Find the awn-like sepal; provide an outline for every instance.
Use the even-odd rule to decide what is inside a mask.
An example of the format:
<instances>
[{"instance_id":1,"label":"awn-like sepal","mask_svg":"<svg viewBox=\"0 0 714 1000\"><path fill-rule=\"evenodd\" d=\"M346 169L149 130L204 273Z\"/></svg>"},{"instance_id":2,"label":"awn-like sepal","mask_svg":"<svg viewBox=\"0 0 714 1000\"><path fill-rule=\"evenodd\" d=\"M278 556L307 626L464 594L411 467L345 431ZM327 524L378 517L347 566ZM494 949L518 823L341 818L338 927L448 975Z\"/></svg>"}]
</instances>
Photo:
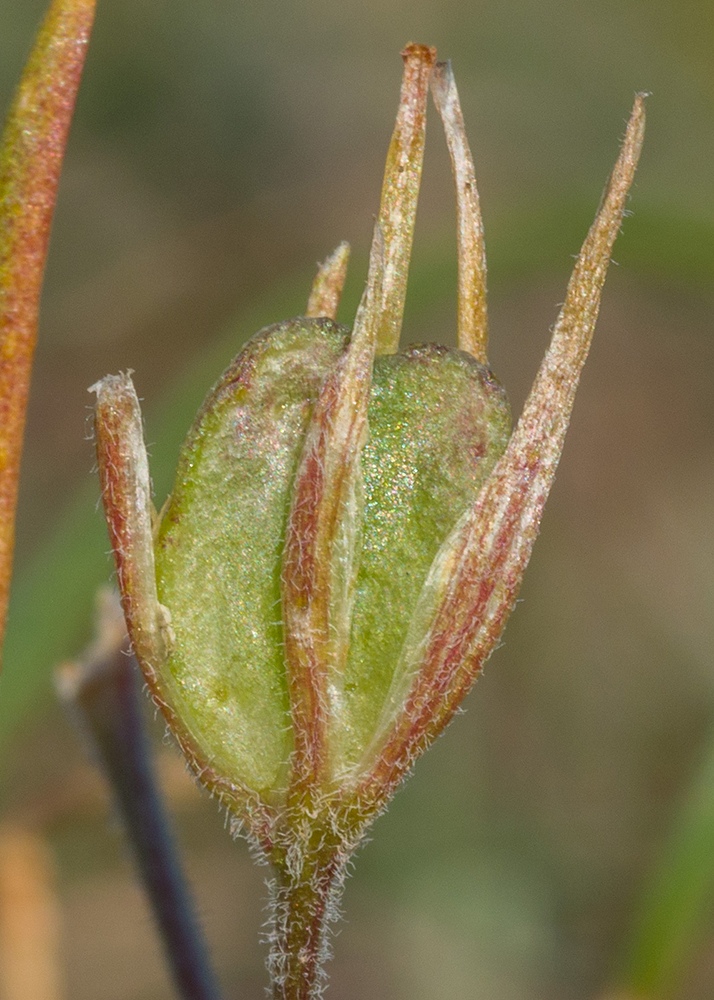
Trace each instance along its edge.
<instances>
[{"instance_id":1,"label":"awn-like sepal","mask_svg":"<svg viewBox=\"0 0 714 1000\"><path fill-rule=\"evenodd\" d=\"M95 11L95 0L53 0L42 25L8 115L0 149L0 643L4 632L12 567L15 516L26 409L36 340L41 288L60 173Z\"/></svg>"},{"instance_id":2,"label":"awn-like sepal","mask_svg":"<svg viewBox=\"0 0 714 1000\"><path fill-rule=\"evenodd\" d=\"M563 447L579 377L589 349L599 307L600 294L641 149L645 120L643 95L637 95L625 139L599 211L580 252L550 344L509 445L472 508L444 543L434 562L417 607L401 663L395 675L391 730L385 719L382 747L372 750L378 761L357 793L368 810L386 800L417 757L447 724L500 638L516 597L537 535L543 511Z\"/></svg>"},{"instance_id":3,"label":"awn-like sepal","mask_svg":"<svg viewBox=\"0 0 714 1000\"><path fill-rule=\"evenodd\" d=\"M95 422L96 450L103 504L116 570L122 605L133 652L141 668L150 691L196 775L224 803L242 814L256 840L263 844L269 839L274 817L269 807L257 793L232 776L226 776L215 769L212 756L201 743L182 705L183 696L167 665L175 642L170 613L158 599L154 543L156 513L153 506L147 454L144 441L140 405L129 373L104 377L89 390L96 393Z\"/></svg>"},{"instance_id":4,"label":"awn-like sepal","mask_svg":"<svg viewBox=\"0 0 714 1000\"><path fill-rule=\"evenodd\" d=\"M473 161L467 137L458 94L450 62L436 63L431 79L432 94L443 123L455 181L457 212L458 284L457 341L460 349L468 352L482 364L487 365L488 333L486 287L486 256L482 217Z\"/></svg>"},{"instance_id":5,"label":"awn-like sepal","mask_svg":"<svg viewBox=\"0 0 714 1000\"><path fill-rule=\"evenodd\" d=\"M168 653L171 642L171 629L167 610L160 605L157 592L153 543L153 522L155 518L140 406L130 374L104 377L89 390L96 393L95 429L101 490L124 612L134 651L146 675L155 678Z\"/></svg>"},{"instance_id":6,"label":"awn-like sepal","mask_svg":"<svg viewBox=\"0 0 714 1000\"><path fill-rule=\"evenodd\" d=\"M335 320L345 282L350 254L350 244L343 240L319 267L312 286L306 309L305 316L309 318L318 318L323 317Z\"/></svg>"},{"instance_id":7,"label":"awn-like sepal","mask_svg":"<svg viewBox=\"0 0 714 1000\"><path fill-rule=\"evenodd\" d=\"M327 738L330 713L330 672L343 670L349 636L351 596L354 580L354 552L357 529L360 458L367 428L367 412L383 290L384 263L382 234L377 224L373 241L367 285L358 309L350 344L322 386L307 430L292 495L283 556L282 591L286 662L295 740L293 766L295 787L303 788L326 780L329 770Z\"/></svg>"},{"instance_id":8,"label":"awn-like sepal","mask_svg":"<svg viewBox=\"0 0 714 1000\"><path fill-rule=\"evenodd\" d=\"M423 162L429 80L436 57L436 49L422 45L410 44L403 50L404 72L398 114L387 157L380 205L379 222L384 241L384 270L383 303L377 338L377 354L396 353L399 344L406 293L409 266Z\"/></svg>"}]
</instances>

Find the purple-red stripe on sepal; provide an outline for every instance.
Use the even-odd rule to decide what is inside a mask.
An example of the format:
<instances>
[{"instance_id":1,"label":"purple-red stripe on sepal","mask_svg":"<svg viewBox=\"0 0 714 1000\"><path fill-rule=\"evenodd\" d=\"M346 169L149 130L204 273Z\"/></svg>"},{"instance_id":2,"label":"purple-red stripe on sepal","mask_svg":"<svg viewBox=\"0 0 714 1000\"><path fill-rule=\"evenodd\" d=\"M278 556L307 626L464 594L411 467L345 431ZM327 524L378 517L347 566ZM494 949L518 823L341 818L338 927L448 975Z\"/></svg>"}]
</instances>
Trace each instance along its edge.
<instances>
[{"instance_id":1,"label":"purple-red stripe on sepal","mask_svg":"<svg viewBox=\"0 0 714 1000\"><path fill-rule=\"evenodd\" d=\"M405 696L381 728L380 744L371 747L366 758L375 761L358 785L357 796L367 810L379 807L405 775L416 758L447 724L499 639L514 604L537 533L563 446L581 370L587 357L598 312L601 291L641 149L644 130L644 96L638 94L628 125L625 139L599 211L580 252L550 344L509 445L479 495L474 506L448 538L434 561L415 615L429 623L412 643L401 673L409 685Z\"/></svg>"},{"instance_id":2,"label":"purple-red stripe on sepal","mask_svg":"<svg viewBox=\"0 0 714 1000\"><path fill-rule=\"evenodd\" d=\"M293 766L295 788L303 789L326 779L329 768L327 741L330 715L328 683L330 670L341 671L346 656L350 609L350 564L358 514L355 492L359 475L359 464L367 426L367 414L382 294L383 242L378 225L373 240L367 285L359 307L350 344L324 382L310 420L295 481L283 555L282 598L286 658L295 743ZM336 547L343 544L342 559L336 559ZM336 578L337 562L342 566L342 578Z\"/></svg>"}]
</instances>

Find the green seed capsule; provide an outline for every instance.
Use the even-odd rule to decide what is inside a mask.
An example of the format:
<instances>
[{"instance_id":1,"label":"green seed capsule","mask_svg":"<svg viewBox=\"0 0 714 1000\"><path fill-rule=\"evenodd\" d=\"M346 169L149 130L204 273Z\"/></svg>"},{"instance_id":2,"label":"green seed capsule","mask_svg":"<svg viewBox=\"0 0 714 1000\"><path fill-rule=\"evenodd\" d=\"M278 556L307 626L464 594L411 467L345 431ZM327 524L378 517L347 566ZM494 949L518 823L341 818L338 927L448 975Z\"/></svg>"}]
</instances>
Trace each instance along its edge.
<instances>
[{"instance_id":1,"label":"green seed capsule","mask_svg":"<svg viewBox=\"0 0 714 1000\"><path fill-rule=\"evenodd\" d=\"M420 755L447 725L502 635L532 549L561 452L576 389L593 331L602 283L641 147L644 123L642 96L637 97L623 147L593 226L581 250L548 350L513 434L507 398L487 367L486 269L479 201L453 74L427 46L409 45L366 286L351 332L335 322L349 250L343 243L321 268L308 300L307 315L266 329L249 342L207 398L182 450L174 490L156 526L138 400L129 376L108 376L95 386L98 465L128 632L148 684L195 773L223 802L274 867L270 960L274 1000L314 1000L320 993L328 920L335 910L348 860L367 828ZM456 181L459 263L458 350L429 345L398 350L423 152L428 86L443 120Z\"/></svg>"},{"instance_id":2,"label":"green seed capsule","mask_svg":"<svg viewBox=\"0 0 714 1000\"><path fill-rule=\"evenodd\" d=\"M300 319L279 324L254 337L207 398L182 451L173 492L165 509L156 539L156 571L159 601L170 611L175 640L158 682L211 768L230 782L244 785L276 804L287 790L292 739L280 601L282 552L294 478L312 408L325 376L345 349L349 332L330 320ZM437 549L476 494L508 441L511 418L504 392L488 370L462 351L427 345L375 359L368 413L368 435L361 458L362 474L354 516L357 541L351 627L345 669L333 671L328 684L330 771L335 778L358 768L375 734L417 598Z\"/></svg>"}]
</instances>

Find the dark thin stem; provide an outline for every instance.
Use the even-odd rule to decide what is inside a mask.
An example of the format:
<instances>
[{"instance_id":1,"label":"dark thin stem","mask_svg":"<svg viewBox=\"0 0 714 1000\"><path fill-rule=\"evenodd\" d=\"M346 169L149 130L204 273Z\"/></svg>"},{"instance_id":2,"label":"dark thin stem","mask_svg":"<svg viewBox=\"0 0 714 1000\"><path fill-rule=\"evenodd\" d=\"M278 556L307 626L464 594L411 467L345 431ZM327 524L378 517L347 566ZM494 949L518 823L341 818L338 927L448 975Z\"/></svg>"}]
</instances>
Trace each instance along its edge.
<instances>
[{"instance_id":1,"label":"dark thin stem","mask_svg":"<svg viewBox=\"0 0 714 1000\"><path fill-rule=\"evenodd\" d=\"M138 671L135 660L118 643L110 650L101 638L91 657L83 664L64 668L59 677L60 694L86 733L112 787L140 873L160 930L168 960L179 995L187 1000L219 1000L219 988L196 917L190 892L183 874L153 770L138 686Z\"/></svg>"}]
</instances>

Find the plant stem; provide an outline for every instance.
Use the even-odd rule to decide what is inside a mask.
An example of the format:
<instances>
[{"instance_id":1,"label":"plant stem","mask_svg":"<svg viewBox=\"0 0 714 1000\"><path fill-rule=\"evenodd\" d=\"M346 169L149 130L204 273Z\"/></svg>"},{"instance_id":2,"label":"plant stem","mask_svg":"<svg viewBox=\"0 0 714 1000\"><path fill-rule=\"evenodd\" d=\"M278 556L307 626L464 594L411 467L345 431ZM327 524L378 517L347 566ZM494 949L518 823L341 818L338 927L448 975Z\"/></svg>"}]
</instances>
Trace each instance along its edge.
<instances>
[{"instance_id":1,"label":"plant stem","mask_svg":"<svg viewBox=\"0 0 714 1000\"><path fill-rule=\"evenodd\" d=\"M154 775L138 686L138 667L123 643L107 640L107 617L104 613L104 631L83 664L64 667L58 678L58 691L85 732L113 790L145 889L148 895L160 930L169 964L179 995L187 1000L218 1000L220 995L217 982L195 914L190 892L184 876Z\"/></svg>"},{"instance_id":2,"label":"plant stem","mask_svg":"<svg viewBox=\"0 0 714 1000\"><path fill-rule=\"evenodd\" d=\"M321 994L325 979L324 964L329 957L328 924L336 918L349 852L329 840L324 831L319 831L306 845L290 844L276 870L276 878L272 886L273 926L269 963L274 1000L313 1000Z\"/></svg>"},{"instance_id":3,"label":"plant stem","mask_svg":"<svg viewBox=\"0 0 714 1000\"><path fill-rule=\"evenodd\" d=\"M64 153L94 16L95 0L53 0L43 21L10 108L0 144L0 642L4 632L12 567L16 508L26 409L36 340L41 289L51 225Z\"/></svg>"}]
</instances>

